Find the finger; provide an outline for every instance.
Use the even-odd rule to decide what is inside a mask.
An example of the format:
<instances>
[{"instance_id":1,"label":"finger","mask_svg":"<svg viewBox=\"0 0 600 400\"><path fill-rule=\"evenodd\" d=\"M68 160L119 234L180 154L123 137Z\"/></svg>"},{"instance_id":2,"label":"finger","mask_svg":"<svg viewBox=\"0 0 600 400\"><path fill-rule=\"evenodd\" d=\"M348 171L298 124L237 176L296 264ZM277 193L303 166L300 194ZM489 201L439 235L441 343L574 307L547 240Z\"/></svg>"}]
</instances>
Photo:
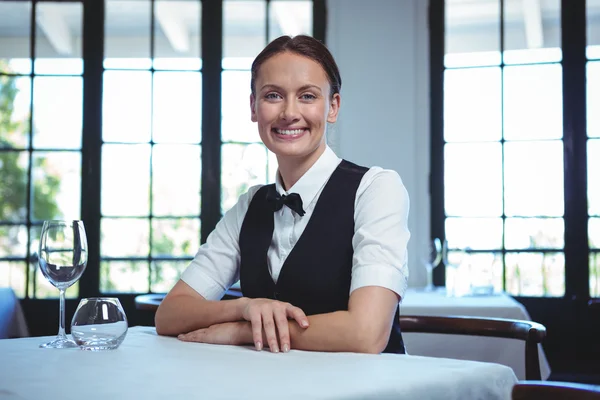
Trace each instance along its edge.
<instances>
[{"instance_id":1,"label":"finger","mask_svg":"<svg viewBox=\"0 0 600 400\"><path fill-rule=\"evenodd\" d=\"M264 331L265 329L266 340L269 346L271 352L278 353L279 349L277 337L275 329L275 325L273 317L273 312L270 310L268 310L262 314L262 319L263 325Z\"/></svg>"},{"instance_id":2,"label":"finger","mask_svg":"<svg viewBox=\"0 0 600 400\"><path fill-rule=\"evenodd\" d=\"M261 351L263 347L262 338L263 337L262 332L262 319L260 313L255 313L250 318L252 329L253 340L255 345L256 350Z\"/></svg>"},{"instance_id":3,"label":"finger","mask_svg":"<svg viewBox=\"0 0 600 400\"><path fill-rule=\"evenodd\" d=\"M309 322L307 317L303 311L303 310L297 307L290 305L286 308L287 316L296 320L300 327L305 328L309 327Z\"/></svg>"},{"instance_id":4,"label":"finger","mask_svg":"<svg viewBox=\"0 0 600 400\"><path fill-rule=\"evenodd\" d=\"M284 309L274 311L274 317L278 332L282 351L287 354L290 348L290 339L288 321L286 313Z\"/></svg>"},{"instance_id":5,"label":"finger","mask_svg":"<svg viewBox=\"0 0 600 400\"><path fill-rule=\"evenodd\" d=\"M177 338L182 341L189 342L200 342L204 341L202 340L206 332L206 329L201 329L194 331L184 334L179 334Z\"/></svg>"}]
</instances>

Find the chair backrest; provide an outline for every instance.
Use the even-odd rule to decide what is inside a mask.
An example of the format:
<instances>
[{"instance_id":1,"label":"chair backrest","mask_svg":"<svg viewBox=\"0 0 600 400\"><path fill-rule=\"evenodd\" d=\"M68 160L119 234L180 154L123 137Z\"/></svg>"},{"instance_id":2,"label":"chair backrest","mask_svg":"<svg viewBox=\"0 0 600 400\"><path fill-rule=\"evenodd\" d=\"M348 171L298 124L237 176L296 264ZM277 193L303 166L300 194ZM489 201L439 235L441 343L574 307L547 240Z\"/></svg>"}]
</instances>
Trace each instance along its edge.
<instances>
[{"instance_id":1,"label":"chair backrest","mask_svg":"<svg viewBox=\"0 0 600 400\"><path fill-rule=\"evenodd\" d=\"M565 382L537 381L519 381L512 389L512 400L591 400L600 400L600 386L596 386L584 384Z\"/></svg>"},{"instance_id":2,"label":"chair backrest","mask_svg":"<svg viewBox=\"0 0 600 400\"><path fill-rule=\"evenodd\" d=\"M516 339L525 341L525 375L527 380L541 380L541 373L539 364L538 345L546 337L546 328L541 324L531 321L495 318L485 318L465 316L446 316L442 317L434 316L400 315L400 327L403 332L410 332L483 336Z\"/></svg>"}]
</instances>

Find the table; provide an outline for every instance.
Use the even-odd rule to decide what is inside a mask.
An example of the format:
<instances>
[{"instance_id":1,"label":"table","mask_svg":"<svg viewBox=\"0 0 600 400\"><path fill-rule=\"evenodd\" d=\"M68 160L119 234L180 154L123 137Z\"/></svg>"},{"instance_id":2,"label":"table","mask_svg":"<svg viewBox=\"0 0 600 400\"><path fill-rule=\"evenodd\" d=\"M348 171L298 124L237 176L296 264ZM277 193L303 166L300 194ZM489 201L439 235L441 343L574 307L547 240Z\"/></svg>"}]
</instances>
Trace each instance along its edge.
<instances>
[{"instance_id":1,"label":"table","mask_svg":"<svg viewBox=\"0 0 600 400\"><path fill-rule=\"evenodd\" d=\"M249 347L225 346L181 342L174 338L158 336L153 327L132 327L129 331L122 345L114 351L88 352L77 349L39 349L38 345L48 339L40 337L5 340L0 340L0 398L37 399L85 400L106 399L177 399L190 398L215 399L341 399L414 399L427 400L510 399L510 393L517 380L511 368L497 364L390 354L370 355L366 354L310 352L293 350L286 354L273 354L267 351L258 352Z\"/></svg>"},{"instance_id":2,"label":"table","mask_svg":"<svg viewBox=\"0 0 600 400\"><path fill-rule=\"evenodd\" d=\"M447 335L412 333L405 333L403 336L408 353L415 355L470 360L498 363L511 367L520 380L525 379L525 364L524 351L525 345L523 341L511 339L466 336L460 335ZM532 320L525 307L504 293L486 296L447 297L444 291L427 292L409 288L400 306L401 315L447 316L454 315ZM539 349L541 377L546 380L550 374L550 366L540 345Z\"/></svg>"},{"instance_id":3,"label":"table","mask_svg":"<svg viewBox=\"0 0 600 400\"><path fill-rule=\"evenodd\" d=\"M25 318L19 301L11 288L2 287L0 290L0 339L23 337L29 336L29 333Z\"/></svg>"}]
</instances>

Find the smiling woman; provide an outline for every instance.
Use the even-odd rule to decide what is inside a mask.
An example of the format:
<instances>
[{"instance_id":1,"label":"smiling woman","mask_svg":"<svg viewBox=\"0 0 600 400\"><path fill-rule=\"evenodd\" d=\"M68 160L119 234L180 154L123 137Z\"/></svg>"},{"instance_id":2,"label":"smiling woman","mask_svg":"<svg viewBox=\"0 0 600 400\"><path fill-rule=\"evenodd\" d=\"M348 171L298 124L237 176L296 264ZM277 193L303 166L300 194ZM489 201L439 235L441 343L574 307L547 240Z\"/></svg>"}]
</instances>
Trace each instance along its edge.
<instances>
[{"instance_id":1,"label":"smiling woman","mask_svg":"<svg viewBox=\"0 0 600 400\"><path fill-rule=\"evenodd\" d=\"M178 335L181 340L221 344L254 344L257 350L267 347L273 352L286 352L293 348L306 350L405 353L398 321L398 303L404 294L407 282L406 248L410 235L407 228L408 196L400 178L396 172L375 167L366 168L338 158L326 144L327 124L336 122L341 103L341 78L335 61L325 46L313 37L300 35L294 37L284 36L274 40L257 56L252 66L250 105L252 121L257 122L259 135L264 144L277 158L279 166L275 184L253 186L222 219L175 286L162 302L156 314L156 329L162 335ZM216 301L239 278L244 297L234 300Z\"/></svg>"}]
</instances>

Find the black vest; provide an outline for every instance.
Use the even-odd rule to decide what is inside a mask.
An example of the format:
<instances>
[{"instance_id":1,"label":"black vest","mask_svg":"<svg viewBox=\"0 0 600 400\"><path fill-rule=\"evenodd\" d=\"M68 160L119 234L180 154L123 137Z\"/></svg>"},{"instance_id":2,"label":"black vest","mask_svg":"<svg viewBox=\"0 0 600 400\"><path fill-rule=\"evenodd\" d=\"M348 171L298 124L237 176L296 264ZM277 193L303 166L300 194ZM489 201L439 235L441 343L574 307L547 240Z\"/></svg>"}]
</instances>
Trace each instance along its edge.
<instances>
[{"instance_id":1,"label":"black vest","mask_svg":"<svg viewBox=\"0 0 600 400\"><path fill-rule=\"evenodd\" d=\"M274 229L274 213L266 198L267 193L275 185L268 185L259 189L252 199L241 228L239 240L241 258L240 275L240 282L243 295L252 298L268 298L288 302L302 309L306 315L312 315L347 310L351 280L353 251L352 240L354 233L354 207L356 193L362 178L367 169L343 160L333 173L317 201L313 214L304 231L285 261L276 284L271 278L267 261L267 252L271 243ZM388 344L384 352L391 353L406 353L399 327L399 313L397 308Z\"/></svg>"}]
</instances>

